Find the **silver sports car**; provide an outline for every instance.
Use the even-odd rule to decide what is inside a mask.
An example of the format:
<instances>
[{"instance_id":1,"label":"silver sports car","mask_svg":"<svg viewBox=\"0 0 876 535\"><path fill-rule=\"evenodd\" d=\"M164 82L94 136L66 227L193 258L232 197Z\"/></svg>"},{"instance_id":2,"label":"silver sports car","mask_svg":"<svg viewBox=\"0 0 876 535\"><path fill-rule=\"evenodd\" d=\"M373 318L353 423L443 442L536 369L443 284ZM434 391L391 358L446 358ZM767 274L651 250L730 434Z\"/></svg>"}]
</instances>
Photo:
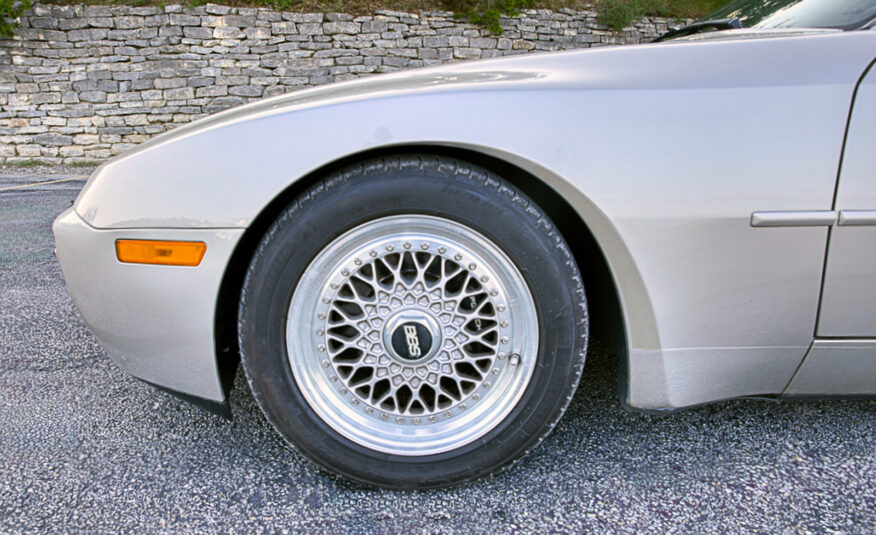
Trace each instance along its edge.
<instances>
[{"instance_id":1,"label":"silver sports car","mask_svg":"<svg viewBox=\"0 0 876 535\"><path fill-rule=\"evenodd\" d=\"M241 361L254 397L278 432L321 466L359 482L388 487L437 487L499 471L537 445L560 419L579 382L590 334L605 341L622 361L621 402L635 409L664 410L743 396L873 395L876 391L876 35L876 0L790 0L739 3L650 45L518 57L411 71L288 94L220 113L155 138L96 170L72 207L54 221L58 255L71 296L108 355L130 374L226 414L229 383Z\"/></svg>"}]
</instances>

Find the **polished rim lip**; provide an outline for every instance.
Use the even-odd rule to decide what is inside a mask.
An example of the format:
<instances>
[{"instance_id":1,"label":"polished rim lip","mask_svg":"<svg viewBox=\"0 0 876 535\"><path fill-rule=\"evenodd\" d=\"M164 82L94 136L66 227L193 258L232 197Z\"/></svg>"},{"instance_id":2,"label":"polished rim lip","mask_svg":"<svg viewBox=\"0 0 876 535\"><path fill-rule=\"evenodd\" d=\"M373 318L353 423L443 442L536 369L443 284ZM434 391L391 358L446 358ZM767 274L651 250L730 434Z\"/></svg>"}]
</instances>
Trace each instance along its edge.
<instances>
[{"instance_id":1,"label":"polished rim lip","mask_svg":"<svg viewBox=\"0 0 876 535\"><path fill-rule=\"evenodd\" d=\"M538 343L538 318L531 292L524 278L504 252L477 231L451 220L426 215L408 215L382 218L360 225L334 240L315 257L302 276L291 299L286 321L286 343L289 363L297 385L308 404L329 427L353 442L372 450L404 456L423 456L454 450L473 442L499 425L517 404L528 386L536 366ZM430 239L445 241L463 257L460 264L475 263L491 274L491 287L497 290L498 298L494 302L507 308L509 342L500 351L520 356L514 367L505 359L502 371L492 383L490 393L485 392L484 399L467 410L457 410L452 419L421 425L412 425L407 417L404 424L395 425L393 418L381 422L373 415L366 415L361 405L353 406L338 393L343 384L331 382L319 364L326 354L313 350L318 344L315 319L321 311L328 310L321 297L330 293L329 286L352 269L354 259L389 242Z\"/></svg>"}]
</instances>

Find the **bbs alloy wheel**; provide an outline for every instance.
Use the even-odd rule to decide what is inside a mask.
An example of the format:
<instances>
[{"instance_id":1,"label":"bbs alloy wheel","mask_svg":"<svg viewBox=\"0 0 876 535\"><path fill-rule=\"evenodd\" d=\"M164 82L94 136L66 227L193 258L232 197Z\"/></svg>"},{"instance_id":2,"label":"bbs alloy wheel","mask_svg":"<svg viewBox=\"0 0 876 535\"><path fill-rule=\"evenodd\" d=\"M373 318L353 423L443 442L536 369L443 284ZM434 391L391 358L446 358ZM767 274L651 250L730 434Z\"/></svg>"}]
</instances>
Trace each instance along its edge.
<instances>
[{"instance_id":1,"label":"bbs alloy wheel","mask_svg":"<svg viewBox=\"0 0 876 535\"><path fill-rule=\"evenodd\" d=\"M505 418L526 389L535 366L535 358L520 359L520 355L536 355L539 325L532 297L522 275L496 246L470 228L447 219L430 216L390 216L368 222L340 236L311 262L293 293L287 324L287 348L293 375L307 402L331 428L362 447L398 455L427 455L456 449L481 437ZM300 325L313 325L308 333L301 332Z\"/></svg>"},{"instance_id":2,"label":"bbs alloy wheel","mask_svg":"<svg viewBox=\"0 0 876 535\"><path fill-rule=\"evenodd\" d=\"M586 310L580 277L564 243L545 215L511 185L479 168L445 158L406 156L370 161L335 174L303 194L274 223L251 261L241 300L239 333L244 366L257 402L275 427L291 442L321 466L355 480L380 486L425 488L451 484L498 471L538 443L560 418L577 384L583 362L587 336Z\"/></svg>"}]
</instances>

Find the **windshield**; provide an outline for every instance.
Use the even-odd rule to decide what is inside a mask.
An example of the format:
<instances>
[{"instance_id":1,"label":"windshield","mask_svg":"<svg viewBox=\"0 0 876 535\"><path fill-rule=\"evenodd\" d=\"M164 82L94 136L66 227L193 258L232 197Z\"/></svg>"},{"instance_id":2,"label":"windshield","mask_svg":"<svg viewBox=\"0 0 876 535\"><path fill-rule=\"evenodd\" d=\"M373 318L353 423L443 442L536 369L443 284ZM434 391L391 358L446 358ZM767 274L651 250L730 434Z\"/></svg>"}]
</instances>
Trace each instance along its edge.
<instances>
[{"instance_id":1,"label":"windshield","mask_svg":"<svg viewBox=\"0 0 876 535\"><path fill-rule=\"evenodd\" d=\"M701 20L738 19L744 28L829 28L847 30L858 29L876 17L876 0L737 0L709 14Z\"/></svg>"}]
</instances>

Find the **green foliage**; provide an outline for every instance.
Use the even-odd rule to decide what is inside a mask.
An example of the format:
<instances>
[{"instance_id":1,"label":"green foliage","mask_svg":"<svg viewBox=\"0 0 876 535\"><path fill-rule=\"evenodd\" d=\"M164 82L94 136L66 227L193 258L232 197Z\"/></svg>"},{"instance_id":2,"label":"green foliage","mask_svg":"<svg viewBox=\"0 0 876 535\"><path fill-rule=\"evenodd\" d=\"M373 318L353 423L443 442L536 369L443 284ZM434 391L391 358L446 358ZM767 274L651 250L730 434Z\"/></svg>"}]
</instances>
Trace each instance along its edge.
<instances>
[{"instance_id":1,"label":"green foliage","mask_svg":"<svg viewBox=\"0 0 876 535\"><path fill-rule=\"evenodd\" d=\"M611 2L605 2L598 5L598 22L618 31L630 24L633 20L641 17L646 12L640 0L618 0Z\"/></svg>"},{"instance_id":2,"label":"green foliage","mask_svg":"<svg viewBox=\"0 0 876 535\"><path fill-rule=\"evenodd\" d=\"M502 34L503 30L499 22L500 16L516 16L520 14L520 10L532 8L536 5L536 0L445 0L443 3L447 9L452 10L457 18L467 18L471 23L483 25L494 34Z\"/></svg>"},{"instance_id":3,"label":"green foliage","mask_svg":"<svg viewBox=\"0 0 876 535\"><path fill-rule=\"evenodd\" d=\"M33 159L26 159L28 160L23 160L12 162L7 163L7 165L19 167L35 167L43 165L40 161Z\"/></svg>"},{"instance_id":4,"label":"green foliage","mask_svg":"<svg viewBox=\"0 0 876 535\"><path fill-rule=\"evenodd\" d=\"M300 3L299 0L263 0L263 2L278 11L289 11L298 4Z\"/></svg>"},{"instance_id":5,"label":"green foliage","mask_svg":"<svg viewBox=\"0 0 876 535\"><path fill-rule=\"evenodd\" d=\"M619 30L629 25L632 21L647 15L671 18L698 18L726 4L728 0L596 0L595 5L598 14L599 22L615 30Z\"/></svg>"},{"instance_id":6,"label":"green foliage","mask_svg":"<svg viewBox=\"0 0 876 535\"><path fill-rule=\"evenodd\" d=\"M579 8L592 2L598 11L600 22L614 29L621 29L634 20L645 15L685 18L696 18L725 4L728 0L235 0L231 2L220 0L185 0L189 7L196 7L212 1L237 6L267 6L282 11L337 11L356 15L371 14L376 8L415 12L419 10L442 9L453 11L458 18L464 18L474 23L483 25L496 35L503 32L499 20L501 16L516 16L524 9L539 8L558 9L562 7ZM0 37L11 37L15 19L31 8L33 0L0 0ZM155 5L164 9L164 0L86 0L85 3L132 5L136 6ZM65 5L80 3L82 0L43 0L47 3ZM763 0L768 4L787 2L792 0Z\"/></svg>"},{"instance_id":7,"label":"green foliage","mask_svg":"<svg viewBox=\"0 0 876 535\"><path fill-rule=\"evenodd\" d=\"M11 37L13 33L13 28L18 25L13 19L20 17L23 13L31 8L32 4L32 0L0 0L0 37Z\"/></svg>"}]
</instances>

